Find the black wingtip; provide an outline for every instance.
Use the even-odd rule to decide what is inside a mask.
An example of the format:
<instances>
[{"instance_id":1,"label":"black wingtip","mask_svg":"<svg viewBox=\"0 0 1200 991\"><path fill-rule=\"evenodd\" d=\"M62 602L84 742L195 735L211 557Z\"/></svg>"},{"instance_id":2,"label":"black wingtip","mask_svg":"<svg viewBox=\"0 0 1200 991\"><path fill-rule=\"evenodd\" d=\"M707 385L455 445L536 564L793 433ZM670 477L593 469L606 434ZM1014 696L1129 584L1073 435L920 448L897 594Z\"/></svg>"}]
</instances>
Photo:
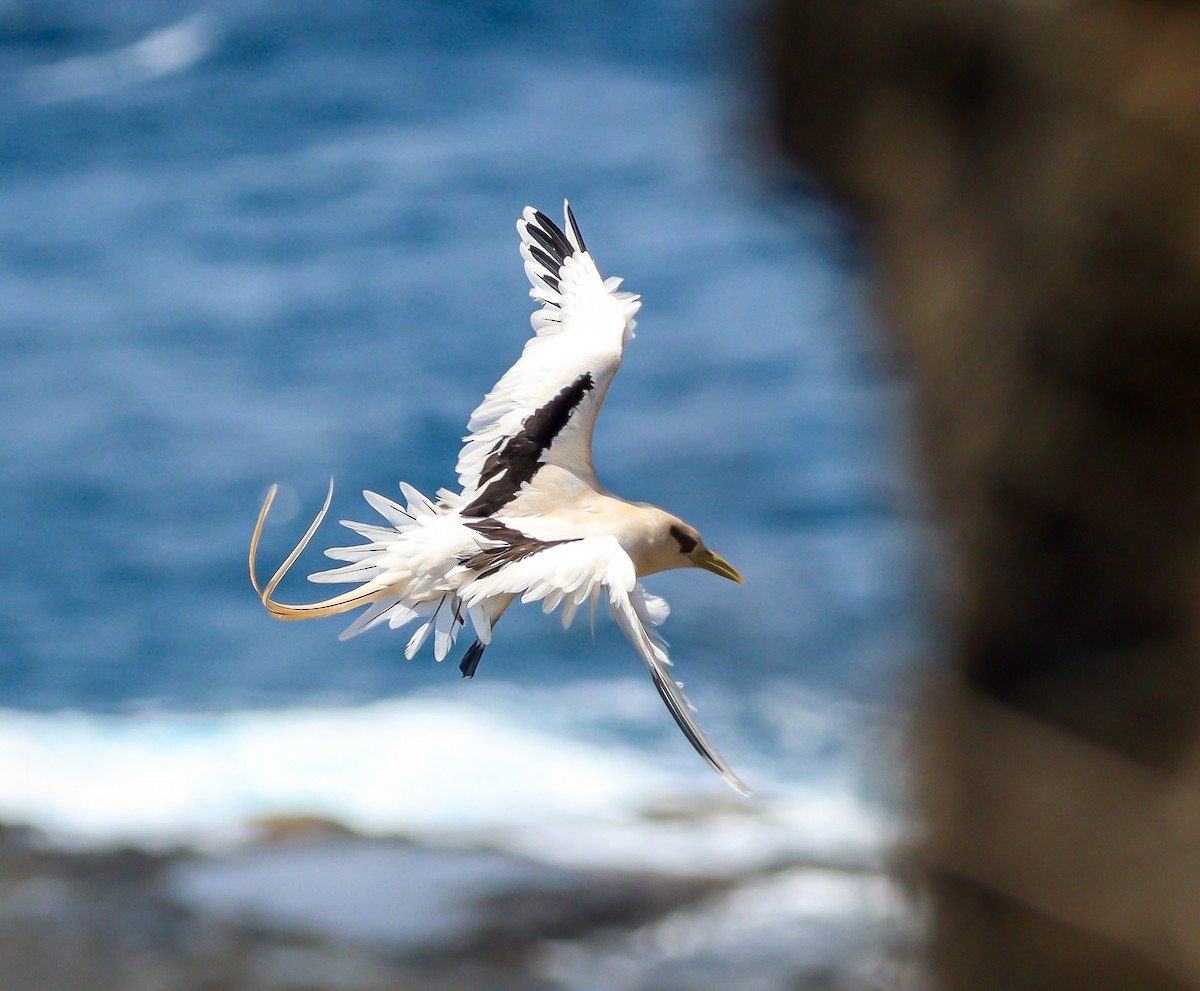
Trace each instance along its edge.
<instances>
[{"instance_id":1,"label":"black wingtip","mask_svg":"<svg viewBox=\"0 0 1200 991\"><path fill-rule=\"evenodd\" d=\"M561 265L561 261L557 261L550 256L547 252L542 250L538 245L530 245L529 250L532 257L546 268L549 273L555 275L560 271Z\"/></svg>"},{"instance_id":2,"label":"black wingtip","mask_svg":"<svg viewBox=\"0 0 1200 991\"><path fill-rule=\"evenodd\" d=\"M475 674L486 645L479 640L477 638L465 654L460 663L459 669L463 678L473 678Z\"/></svg>"},{"instance_id":3,"label":"black wingtip","mask_svg":"<svg viewBox=\"0 0 1200 991\"><path fill-rule=\"evenodd\" d=\"M526 223L525 229L534 242L550 256L559 255L559 248L553 238L534 223ZM560 256L556 261L559 266L565 260L565 256ZM531 244L531 249L535 246Z\"/></svg>"},{"instance_id":4,"label":"black wingtip","mask_svg":"<svg viewBox=\"0 0 1200 991\"><path fill-rule=\"evenodd\" d=\"M569 202L564 201L564 209L567 221L581 252L587 252L586 245L582 237Z\"/></svg>"},{"instance_id":5,"label":"black wingtip","mask_svg":"<svg viewBox=\"0 0 1200 991\"><path fill-rule=\"evenodd\" d=\"M561 229L547 216L539 210L534 210L534 216L538 225L549 238L553 241L555 250L564 260L575 253L575 249L569 242Z\"/></svg>"},{"instance_id":6,"label":"black wingtip","mask_svg":"<svg viewBox=\"0 0 1200 991\"><path fill-rule=\"evenodd\" d=\"M654 684L660 696L680 729L698 754L718 773L723 773L723 769L715 759L711 749L692 727L689 720L666 685L664 679L670 676L652 668L651 673Z\"/></svg>"}]
</instances>

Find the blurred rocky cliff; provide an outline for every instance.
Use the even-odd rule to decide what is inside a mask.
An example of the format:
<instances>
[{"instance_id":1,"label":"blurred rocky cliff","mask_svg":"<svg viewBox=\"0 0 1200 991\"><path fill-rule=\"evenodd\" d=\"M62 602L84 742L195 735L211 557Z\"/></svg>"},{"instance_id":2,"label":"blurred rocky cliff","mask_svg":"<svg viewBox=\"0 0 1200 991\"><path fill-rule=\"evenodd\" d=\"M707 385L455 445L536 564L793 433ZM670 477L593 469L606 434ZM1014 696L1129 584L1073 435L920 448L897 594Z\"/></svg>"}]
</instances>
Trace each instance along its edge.
<instances>
[{"instance_id":1,"label":"blurred rocky cliff","mask_svg":"<svg viewBox=\"0 0 1200 991\"><path fill-rule=\"evenodd\" d=\"M880 305L917 383L925 466L946 534L945 654L929 681L918 741L918 800L926 831L918 851L932 905L931 961L941 986L966 990L1200 987L1200 415L1200 4L1184 2L953 2L949 0L777 0L764 33L781 145L864 218L878 263Z\"/></svg>"}]
</instances>

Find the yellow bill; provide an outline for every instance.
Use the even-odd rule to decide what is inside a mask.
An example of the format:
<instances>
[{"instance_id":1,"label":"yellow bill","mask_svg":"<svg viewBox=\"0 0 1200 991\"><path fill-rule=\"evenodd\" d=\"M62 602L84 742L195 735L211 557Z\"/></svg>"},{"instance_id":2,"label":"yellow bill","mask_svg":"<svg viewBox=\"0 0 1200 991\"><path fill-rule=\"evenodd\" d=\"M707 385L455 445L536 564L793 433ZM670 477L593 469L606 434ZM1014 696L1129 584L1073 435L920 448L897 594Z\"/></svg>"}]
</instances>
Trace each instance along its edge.
<instances>
[{"instance_id":1,"label":"yellow bill","mask_svg":"<svg viewBox=\"0 0 1200 991\"><path fill-rule=\"evenodd\" d=\"M744 579L740 573L720 555L706 548L699 548L690 555L696 566L733 581L743 583Z\"/></svg>"}]
</instances>

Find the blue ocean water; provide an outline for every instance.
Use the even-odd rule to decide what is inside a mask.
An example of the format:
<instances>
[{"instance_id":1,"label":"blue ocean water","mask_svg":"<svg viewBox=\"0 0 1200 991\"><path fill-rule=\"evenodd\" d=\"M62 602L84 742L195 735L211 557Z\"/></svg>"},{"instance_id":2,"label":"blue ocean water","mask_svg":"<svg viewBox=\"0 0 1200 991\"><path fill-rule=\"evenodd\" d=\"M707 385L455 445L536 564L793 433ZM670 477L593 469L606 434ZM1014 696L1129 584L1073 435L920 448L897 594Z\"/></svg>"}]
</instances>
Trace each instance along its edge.
<instances>
[{"instance_id":1,"label":"blue ocean water","mask_svg":"<svg viewBox=\"0 0 1200 991\"><path fill-rule=\"evenodd\" d=\"M331 518L371 519L359 489L394 494L401 479L429 493L448 484L468 413L521 351L531 308L513 224L527 202L555 216L568 196L601 271L644 297L638 332L597 427L596 465L612 491L663 505L693 523L748 579L741 587L698 572L667 574L649 583L674 606L665 631L687 690L730 753L769 747L788 717L766 710L798 690L861 700L898 675L922 635L915 567L922 548L903 452L903 387L874 331L856 233L838 210L770 165L761 139L738 16L710 0L605 3L268 0L214 3L48 1L0 5L0 516L0 709L55 713L204 712L363 704L432 690L467 694L454 665L402 659L406 637L382 630L339 644L339 620L279 625L264 615L247 582L246 549L259 502L272 481L282 490L261 549L264 570L287 552L319 505L330 475L339 483ZM609 622L568 632L532 609L510 611L477 679L527 690L642 679L639 661ZM636 744L645 724L613 717L608 733ZM329 521L313 547L346 543L345 532ZM296 579L281 594L294 602L316 588ZM316 571L323 559L313 550L296 572Z\"/></svg>"}]
</instances>

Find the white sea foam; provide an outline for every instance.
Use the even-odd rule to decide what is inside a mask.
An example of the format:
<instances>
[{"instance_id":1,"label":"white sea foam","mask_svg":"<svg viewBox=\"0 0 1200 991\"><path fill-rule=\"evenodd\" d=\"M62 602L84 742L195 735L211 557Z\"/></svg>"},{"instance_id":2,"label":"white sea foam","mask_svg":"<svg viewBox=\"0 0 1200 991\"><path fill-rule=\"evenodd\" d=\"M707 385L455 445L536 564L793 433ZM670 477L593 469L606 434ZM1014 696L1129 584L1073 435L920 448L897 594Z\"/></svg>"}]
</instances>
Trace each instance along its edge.
<instances>
[{"instance_id":1,"label":"white sea foam","mask_svg":"<svg viewBox=\"0 0 1200 991\"><path fill-rule=\"evenodd\" d=\"M255 816L300 811L329 815L366 832L462 828L518 822L546 815L588 816L617 805L648 799L664 782L664 775L624 754L540 734L492 712L467 704L425 698L355 707L195 715L170 714L123 717L71 714L47 715L7 712L0 721L0 816L94 839L177 836L223 828Z\"/></svg>"},{"instance_id":2,"label":"white sea foam","mask_svg":"<svg viewBox=\"0 0 1200 991\"><path fill-rule=\"evenodd\" d=\"M151 32L132 44L108 52L75 57L29 69L23 79L24 89L31 99L45 103L98 96L187 70L207 56L216 44L217 34L215 22L210 14L200 11L168 26Z\"/></svg>"},{"instance_id":3,"label":"white sea foam","mask_svg":"<svg viewBox=\"0 0 1200 991\"><path fill-rule=\"evenodd\" d=\"M450 845L490 845L546 863L570 867L648 869L674 873L729 873L804 857L860 860L878 848L885 831L880 817L842 780L781 783L763 769L745 768L763 793L746 801L724 793L724 785L698 761L683 763L650 750L585 738L521 717L520 707L497 706L504 696L495 694L481 703L426 696L354 707L206 714L163 713L126 716L0 712L0 820L28 823L62 839L102 844L120 841L152 845L185 842L211 846L243 838L247 823L266 815L324 815L370 835L406 834ZM628 701L646 694L644 685L600 687L570 686L557 699L538 698L557 709L597 705L626 720L642 711Z\"/></svg>"}]
</instances>

